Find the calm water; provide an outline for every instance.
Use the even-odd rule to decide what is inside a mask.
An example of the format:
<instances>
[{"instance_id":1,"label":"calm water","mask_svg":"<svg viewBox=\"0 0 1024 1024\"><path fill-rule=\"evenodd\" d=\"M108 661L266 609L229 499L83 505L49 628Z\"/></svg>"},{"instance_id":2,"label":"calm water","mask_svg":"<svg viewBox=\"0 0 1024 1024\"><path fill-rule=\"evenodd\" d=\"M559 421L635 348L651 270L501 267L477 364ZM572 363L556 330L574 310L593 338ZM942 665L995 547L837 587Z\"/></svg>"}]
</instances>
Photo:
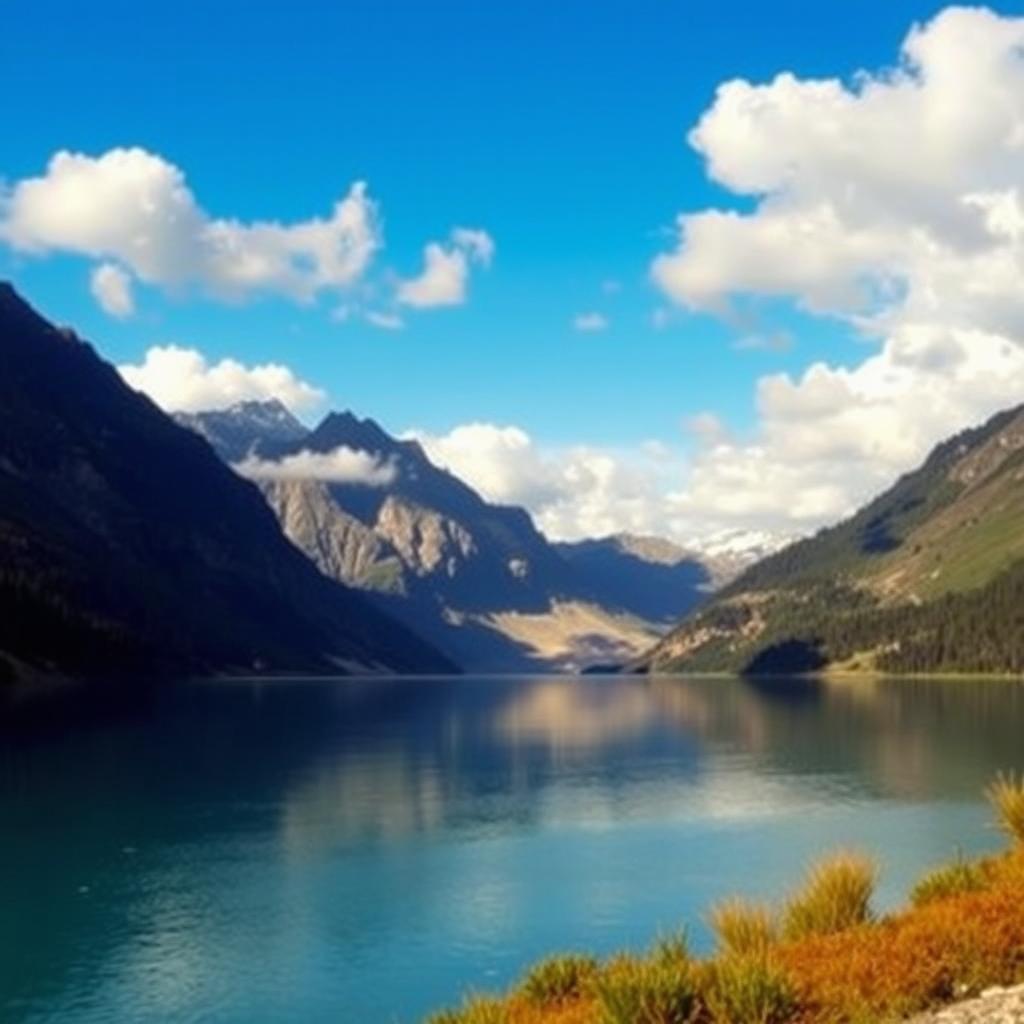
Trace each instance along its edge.
<instances>
[{"instance_id":1,"label":"calm water","mask_svg":"<svg viewBox=\"0 0 1024 1024\"><path fill-rule=\"evenodd\" d=\"M885 867L882 902L894 902L924 864L999 844L978 794L995 770L1024 765L1024 688L1016 684L895 681L841 685L653 679L463 679L423 681L181 684L117 714L0 734L0 1020L7 1022L219 1024L363 1024L414 1020L467 987L500 987L539 954L570 946L609 952L686 924L696 945L708 942L699 915L714 898L733 891L773 894L790 885L808 857L844 842L878 852Z\"/></svg>"}]
</instances>

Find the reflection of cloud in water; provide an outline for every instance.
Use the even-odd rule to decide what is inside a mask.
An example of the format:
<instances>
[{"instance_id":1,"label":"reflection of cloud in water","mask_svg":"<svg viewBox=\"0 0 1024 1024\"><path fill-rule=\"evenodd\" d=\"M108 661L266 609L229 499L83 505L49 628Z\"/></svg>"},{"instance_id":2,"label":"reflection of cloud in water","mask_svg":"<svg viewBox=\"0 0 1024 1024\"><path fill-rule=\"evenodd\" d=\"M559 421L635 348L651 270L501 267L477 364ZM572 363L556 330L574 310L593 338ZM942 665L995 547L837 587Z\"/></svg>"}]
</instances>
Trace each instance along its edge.
<instances>
[{"instance_id":1,"label":"reflection of cloud in water","mask_svg":"<svg viewBox=\"0 0 1024 1024\"><path fill-rule=\"evenodd\" d=\"M564 678L540 681L512 697L495 716L494 729L498 737L510 744L543 743L549 747L553 755L571 754L575 751L586 751L642 734L657 720L658 710L646 689L631 680L605 684Z\"/></svg>"},{"instance_id":2,"label":"reflection of cloud in water","mask_svg":"<svg viewBox=\"0 0 1024 1024\"><path fill-rule=\"evenodd\" d=\"M314 853L324 845L372 840L386 840L437 829L444 818L445 796L436 765L411 762L405 749L394 748L375 751L372 756L360 751L337 757L314 772L288 796L284 808L280 837L290 854Z\"/></svg>"}]
</instances>

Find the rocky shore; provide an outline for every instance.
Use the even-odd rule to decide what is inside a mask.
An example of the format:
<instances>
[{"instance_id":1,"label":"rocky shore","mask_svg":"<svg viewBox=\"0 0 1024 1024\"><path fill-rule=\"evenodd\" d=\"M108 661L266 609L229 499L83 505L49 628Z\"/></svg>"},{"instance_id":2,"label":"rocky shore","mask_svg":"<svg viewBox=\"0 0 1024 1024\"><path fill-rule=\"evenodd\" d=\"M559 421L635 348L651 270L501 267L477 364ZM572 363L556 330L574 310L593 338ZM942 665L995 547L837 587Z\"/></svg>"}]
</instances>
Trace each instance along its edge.
<instances>
[{"instance_id":1,"label":"rocky shore","mask_svg":"<svg viewBox=\"0 0 1024 1024\"><path fill-rule=\"evenodd\" d=\"M915 1018L913 1024L1024 1024L1024 984L1008 988L991 988L982 993L980 997L952 1005L934 1013Z\"/></svg>"}]
</instances>

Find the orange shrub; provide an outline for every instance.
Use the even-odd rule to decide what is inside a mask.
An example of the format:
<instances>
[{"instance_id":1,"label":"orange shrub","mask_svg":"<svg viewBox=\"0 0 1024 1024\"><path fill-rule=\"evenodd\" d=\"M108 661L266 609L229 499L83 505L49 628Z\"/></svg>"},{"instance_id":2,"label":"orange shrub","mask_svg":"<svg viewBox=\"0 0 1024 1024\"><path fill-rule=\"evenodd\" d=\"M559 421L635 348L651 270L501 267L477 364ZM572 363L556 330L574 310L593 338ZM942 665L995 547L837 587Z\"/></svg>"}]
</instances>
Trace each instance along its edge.
<instances>
[{"instance_id":1,"label":"orange shrub","mask_svg":"<svg viewBox=\"0 0 1024 1024\"><path fill-rule=\"evenodd\" d=\"M908 1015L990 985L1011 983L1024 977L1024 889L1015 884L1002 884L988 891L970 893L931 904L875 925L794 943L779 950L779 957L796 985L801 1021L856 1021Z\"/></svg>"}]
</instances>

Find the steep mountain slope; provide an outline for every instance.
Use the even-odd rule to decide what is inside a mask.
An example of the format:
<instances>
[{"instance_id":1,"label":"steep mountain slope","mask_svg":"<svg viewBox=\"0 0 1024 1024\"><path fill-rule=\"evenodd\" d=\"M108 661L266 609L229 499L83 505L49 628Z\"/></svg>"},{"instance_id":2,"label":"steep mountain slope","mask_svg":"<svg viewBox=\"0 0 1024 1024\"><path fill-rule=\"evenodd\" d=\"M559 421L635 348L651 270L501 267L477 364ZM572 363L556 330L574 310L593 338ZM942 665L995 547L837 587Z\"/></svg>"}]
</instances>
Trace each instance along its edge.
<instances>
[{"instance_id":1,"label":"steep mountain slope","mask_svg":"<svg viewBox=\"0 0 1024 1024\"><path fill-rule=\"evenodd\" d=\"M327 456L342 449L371 454L379 465L389 467L388 480L370 485L351 481L296 479L267 467L259 484L290 538L328 574L367 591L383 607L413 626L465 666L483 670L575 669L635 657L700 596L708 575L679 555L650 540L634 540L632 553L624 541L615 556L625 585L616 587L611 567L602 572L586 554L549 544L523 509L490 504L457 477L431 463L417 442L396 440L373 421L335 412L302 441L275 449L282 460L315 453Z\"/></svg>"},{"instance_id":2,"label":"steep mountain slope","mask_svg":"<svg viewBox=\"0 0 1024 1024\"><path fill-rule=\"evenodd\" d=\"M655 669L710 669L763 671L835 667L910 670L1016 671L1024 667L1024 605L1014 606L1015 595L1024 591L1024 407L999 414L981 427L965 431L937 447L925 463L849 519L756 564L668 636L639 665Z\"/></svg>"},{"instance_id":3,"label":"steep mountain slope","mask_svg":"<svg viewBox=\"0 0 1024 1024\"><path fill-rule=\"evenodd\" d=\"M178 413L174 417L180 424L200 434L229 462L239 462L247 457L271 454L279 447L299 442L310 432L279 400L241 401L224 410L211 411L200 414Z\"/></svg>"},{"instance_id":4,"label":"steep mountain slope","mask_svg":"<svg viewBox=\"0 0 1024 1024\"><path fill-rule=\"evenodd\" d=\"M204 441L178 425L133 390L84 341L44 321L7 285L0 284L0 662L5 676L36 671L102 675L138 669L337 671L355 667L437 671L451 666L436 651L353 592L326 578L288 542L257 490L228 469Z\"/></svg>"}]
</instances>

